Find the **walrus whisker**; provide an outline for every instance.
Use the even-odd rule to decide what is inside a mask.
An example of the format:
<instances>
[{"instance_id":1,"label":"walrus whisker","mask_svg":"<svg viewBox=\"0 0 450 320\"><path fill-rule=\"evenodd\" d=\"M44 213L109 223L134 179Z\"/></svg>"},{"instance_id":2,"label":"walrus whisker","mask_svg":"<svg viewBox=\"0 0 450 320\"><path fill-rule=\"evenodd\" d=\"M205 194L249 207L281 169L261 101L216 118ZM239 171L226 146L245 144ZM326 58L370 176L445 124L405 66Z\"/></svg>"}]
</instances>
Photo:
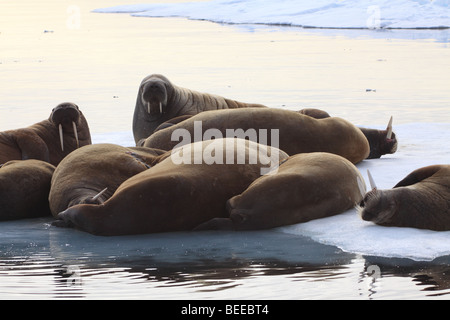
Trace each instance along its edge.
<instances>
[{"instance_id":1,"label":"walrus whisker","mask_svg":"<svg viewBox=\"0 0 450 320\"><path fill-rule=\"evenodd\" d=\"M373 178L369 170L367 170L367 172L371 188L373 189L371 190L376 190L377 188L377 187Z\"/></svg>"},{"instance_id":2,"label":"walrus whisker","mask_svg":"<svg viewBox=\"0 0 450 320\"><path fill-rule=\"evenodd\" d=\"M59 134L61 147L62 151L64 151L63 138L63 133L62 124L59 124Z\"/></svg>"},{"instance_id":3,"label":"walrus whisker","mask_svg":"<svg viewBox=\"0 0 450 320\"><path fill-rule=\"evenodd\" d=\"M77 148L79 148L79 142L77 130L77 127L74 121L72 121L74 133L77 145Z\"/></svg>"},{"instance_id":4,"label":"walrus whisker","mask_svg":"<svg viewBox=\"0 0 450 320\"><path fill-rule=\"evenodd\" d=\"M107 187L101 191L91 199L94 201L95 201L108 189Z\"/></svg>"},{"instance_id":5,"label":"walrus whisker","mask_svg":"<svg viewBox=\"0 0 450 320\"><path fill-rule=\"evenodd\" d=\"M362 205L356 204L354 208L355 208L356 211L360 218L362 218L363 207L361 206Z\"/></svg>"},{"instance_id":6,"label":"walrus whisker","mask_svg":"<svg viewBox=\"0 0 450 320\"><path fill-rule=\"evenodd\" d=\"M392 135L392 126L393 118L391 115L387 128L387 134L386 138L389 139L391 139Z\"/></svg>"}]
</instances>

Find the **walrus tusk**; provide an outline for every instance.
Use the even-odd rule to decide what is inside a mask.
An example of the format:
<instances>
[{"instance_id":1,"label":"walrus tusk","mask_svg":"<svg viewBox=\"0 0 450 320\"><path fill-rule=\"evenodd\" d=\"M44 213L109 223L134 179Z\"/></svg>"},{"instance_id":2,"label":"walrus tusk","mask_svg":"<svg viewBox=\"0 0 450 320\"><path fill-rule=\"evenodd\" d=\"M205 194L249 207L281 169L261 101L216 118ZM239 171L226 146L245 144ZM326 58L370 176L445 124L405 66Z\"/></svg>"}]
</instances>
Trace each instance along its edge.
<instances>
[{"instance_id":1,"label":"walrus tusk","mask_svg":"<svg viewBox=\"0 0 450 320\"><path fill-rule=\"evenodd\" d=\"M357 179L357 184L361 195L363 198L366 192L366 188L365 184L362 179L358 176Z\"/></svg>"},{"instance_id":2,"label":"walrus tusk","mask_svg":"<svg viewBox=\"0 0 450 320\"><path fill-rule=\"evenodd\" d=\"M372 189L373 190L377 189L377 187L373 178L372 175L371 175L369 170L367 170L367 172L369 179L370 185Z\"/></svg>"},{"instance_id":3,"label":"walrus tusk","mask_svg":"<svg viewBox=\"0 0 450 320\"><path fill-rule=\"evenodd\" d=\"M63 133L62 124L59 124L59 130L60 142L62 151L64 151L63 140Z\"/></svg>"},{"instance_id":4,"label":"walrus tusk","mask_svg":"<svg viewBox=\"0 0 450 320\"><path fill-rule=\"evenodd\" d=\"M77 145L77 148L79 148L79 142L77 130L77 127L74 121L72 121L74 133Z\"/></svg>"},{"instance_id":5,"label":"walrus tusk","mask_svg":"<svg viewBox=\"0 0 450 320\"><path fill-rule=\"evenodd\" d=\"M150 113L150 102L148 102L147 106L148 110L149 115Z\"/></svg>"},{"instance_id":6,"label":"walrus tusk","mask_svg":"<svg viewBox=\"0 0 450 320\"><path fill-rule=\"evenodd\" d=\"M94 201L95 201L108 189L107 187L101 191L91 199Z\"/></svg>"},{"instance_id":7,"label":"walrus tusk","mask_svg":"<svg viewBox=\"0 0 450 320\"><path fill-rule=\"evenodd\" d=\"M162 108L162 102L160 102L160 113L162 114L163 113Z\"/></svg>"},{"instance_id":8,"label":"walrus tusk","mask_svg":"<svg viewBox=\"0 0 450 320\"><path fill-rule=\"evenodd\" d=\"M391 115L391 117L388 124L387 129L387 134L386 138L389 139L391 139L392 135L392 124L393 118Z\"/></svg>"}]
</instances>

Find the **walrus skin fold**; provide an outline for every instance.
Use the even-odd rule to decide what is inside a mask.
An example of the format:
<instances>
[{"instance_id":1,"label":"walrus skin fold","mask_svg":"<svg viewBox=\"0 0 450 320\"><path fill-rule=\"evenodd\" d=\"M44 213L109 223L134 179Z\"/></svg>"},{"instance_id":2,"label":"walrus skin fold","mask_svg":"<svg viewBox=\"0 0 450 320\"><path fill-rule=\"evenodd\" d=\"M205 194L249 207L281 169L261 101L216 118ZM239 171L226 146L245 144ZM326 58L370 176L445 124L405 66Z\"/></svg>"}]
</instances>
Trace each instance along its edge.
<instances>
[{"instance_id":1,"label":"walrus skin fold","mask_svg":"<svg viewBox=\"0 0 450 320\"><path fill-rule=\"evenodd\" d=\"M158 74L153 74L144 78L139 86L132 124L133 133L136 144L141 140L150 136L159 125L173 118L185 115L193 115L208 110L250 107L265 107L264 105L251 103L247 103L225 98L221 96L207 93L203 93L174 85L165 76Z\"/></svg>"}]
</instances>

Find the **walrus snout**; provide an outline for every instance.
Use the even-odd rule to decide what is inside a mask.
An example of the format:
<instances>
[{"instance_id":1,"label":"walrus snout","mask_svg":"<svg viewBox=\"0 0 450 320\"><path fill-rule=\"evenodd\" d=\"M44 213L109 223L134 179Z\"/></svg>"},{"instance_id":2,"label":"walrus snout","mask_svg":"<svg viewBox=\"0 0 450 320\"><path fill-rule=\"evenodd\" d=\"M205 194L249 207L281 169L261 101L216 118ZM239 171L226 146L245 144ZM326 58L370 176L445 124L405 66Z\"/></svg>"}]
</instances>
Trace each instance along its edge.
<instances>
[{"instance_id":1,"label":"walrus snout","mask_svg":"<svg viewBox=\"0 0 450 320\"><path fill-rule=\"evenodd\" d=\"M72 126L72 122L78 123L80 116L80 112L78 107L75 103L66 102L60 104L53 109L51 114L50 121L57 125L61 124L66 125Z\"/></svg>"},{"instance_id":2,"label":"walrus snout","mask_svg":"<svg viewBox=\"0 0 450 320\"><path fill-rule=\"evenodd\" d=\"M396 136L394 132L393 131L392 124L393 118L392 115L387 126L386 130L382 131L381 132L384 137L385 137L383 141L380 144L380 150L381 154L392 154L396 152L398 144Z\"/></svg>"},{"instance_id":3,"label":"walrus snout","mask_svg":"<svg viewBox=\"0 0 450 320\"><path fill-rule=\"evenodd\" d=\"M164 82L160 81L149 81L143 85L142 96L142 102L148 114L160 114L164 113L164 108L167 104L167 90Z\"/></svg>"},{"instance_id":4,"label":"walrus snout","mask_svg":"<svg viewBox=\"0 0 450 320\"><path fill-rule=\"evenodd\" d=\"M60 104L53 109L49 120L58 128L61 146L61 150L64 151L64 145L63 132L72 131L76 139L77 149L79 146L78 132L77 125L80 119L80 112L78 107L75 103L66 102Z\"/></svg>"},{"instance_id":5,"label":"walrus snout","mask_svg":"<svg viewBox=\"0 0 450 320\"><path fill-rule=\"evenodd\" d=\"M395 204L388 195L384 192L377 189L373 189L366 194L361 202L358 204L357 209L360 216L363 220L373 222L377 224L383 223L389 220L394 213Z\"/></svg>"}]
</instances>

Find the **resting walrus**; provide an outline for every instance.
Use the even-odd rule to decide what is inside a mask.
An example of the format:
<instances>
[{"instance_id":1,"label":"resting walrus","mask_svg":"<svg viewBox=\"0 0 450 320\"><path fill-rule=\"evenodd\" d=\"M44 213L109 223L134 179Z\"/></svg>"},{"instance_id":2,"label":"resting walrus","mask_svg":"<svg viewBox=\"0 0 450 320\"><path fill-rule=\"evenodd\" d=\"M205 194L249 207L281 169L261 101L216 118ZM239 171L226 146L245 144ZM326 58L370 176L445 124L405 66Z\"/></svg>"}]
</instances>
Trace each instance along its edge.
<instances>
[{"instance_id":1,"label":"resting walrus","mask_svg":"<svg viewBox=\"0 0 450 320\"><path fill-rule=\"evenodd\" d=\"M93 144L76 150L63 159L58 166L53 174L50 192L49 196L50 208L54 217L62 211L74 205L82 203L102 203L112 196L115 191L123 181L149 168L158 162L165 152L161 150L146 148L133 147L129 148L111 144Z\"/></svg>"},{"instance_id":2,"label":"resting walrus","mask_svg":"<svg viewBox=\"0 0 450 320\"><path fill-rule=\"evenodd\" d=\"M153 74L144 78L140 84L135 107L133 119L133 133L136 144L140 140L146 138L153 133L156 128L162 123L170 119L184 115L193 115L208 110L249 107L264 107L263 105L257 104L250 104L229 99L216 95L194 91L186 88L179 87L171 83L164 75Z\"/></svg>"},{"instance_id":3,"label":"resting walrus","mask_svg":"<svg viewBox=\"0 0 450 320\"><path fill-rule=\"evenodd\" d=\"M366 191L364 180L357 168L349 161L340 156L328 153L317 152L300 154L292 156L282 163L275 174L265 175L257 179L242 193L231 198L227 203L229 218L216 218L198 227L197 230L218 229L249 230L266 229L305 222L338 214L352 208L361 201Z\"/></svg>"},{"instance_id":4,"label":"resting walrus","mask_svg":"<svg viewBox=\"0 0 450 320\"><path fill-rule=\"evenodd\" d=\"M367 193L359 205L358 210L363 220L370 221L383 226L411 227L415 228L441 231L450 230L450 165L431 165L413 171L391 189L385 190L380 190L373 186L373 189Z\"/></svg>"},{"instance_id":5,"label":"resting walrus","mask_svg":"<svg viewBox=\"0 0 450 320\"><path fill-rule=\"evenodd\" d=\"M349 122L341 118L333 117L322 119L316 119L293 111L271 108L243 108L201 112L188 119L163 129L159 130L141 142L142 146L166 150L170 150L176 146L213 137L232 137L247 138L252 141L278 147L290 155L312 152L327 152L341 155L353 163L357 163L367 158L369 154L369 144L361 130Z\"/></svg>"},{"instance_id":6,"label":"resting walrus","mask_svg":"<svg viewBox=\"0 0 450 320\"><path fill-rule=\"evenodd\" d=\"M153 167L130 178L121 184L112 197L100 205L82 204L71 207L59 214L58 218L62 220L58 225L74 226L74 227L96 235L119 235L176 231L191 230L197 226L215 217L226 217L226 201L233 196L241 193L257 178L263 173L264 169L277 164L288 157L283 151L241 139L217 139L191 144L174 150L170 156Z\"/></svg>"},{"instance_id":7,"label":"resting walrus","mask_svg":"<svg viewBox=\"0 0 450 320\"><path fill-rule=\"evenodd\" d=\"M10 160L20 160L35 159L48 162L55 166L66 156L72 151L82 146L91 144L91 138L89 128L86 120L76 104L70 103L62 103L53 109L49 119L40 122L28 127L0 132L0 164L4 163Z\"/></svg>"},{"instance_id":8,"label":"resting walrus","mask_svg":"<svg viewBox=\"0 0 450 320\"><path fill-rule=\"evenodd\" d=\"M395 134L392 128L392 117L391 117L386 130L380 130L362 127L359 127L368 140L370 147L370 153L367 159L373 159L380 158L382 155L395 153L397 150L398 142ZM317 119L323 119L331 116L325 111L318 109L307 108L299 111L299 113L307 115Z\"/></svg>"},{"instance_id":9,"label":"resting walrus","mask_svg":"<svg viewBox=\"0 0 450 320\"><path fill-rule=\"evenodd\" d=\"M31 160L17 160L9 161L0 167L0 220L11 220L47 216L51 216L48 200L51 180L55 167L47 162L39 160L29 159Z\"/></svg>"}]
</instances>

